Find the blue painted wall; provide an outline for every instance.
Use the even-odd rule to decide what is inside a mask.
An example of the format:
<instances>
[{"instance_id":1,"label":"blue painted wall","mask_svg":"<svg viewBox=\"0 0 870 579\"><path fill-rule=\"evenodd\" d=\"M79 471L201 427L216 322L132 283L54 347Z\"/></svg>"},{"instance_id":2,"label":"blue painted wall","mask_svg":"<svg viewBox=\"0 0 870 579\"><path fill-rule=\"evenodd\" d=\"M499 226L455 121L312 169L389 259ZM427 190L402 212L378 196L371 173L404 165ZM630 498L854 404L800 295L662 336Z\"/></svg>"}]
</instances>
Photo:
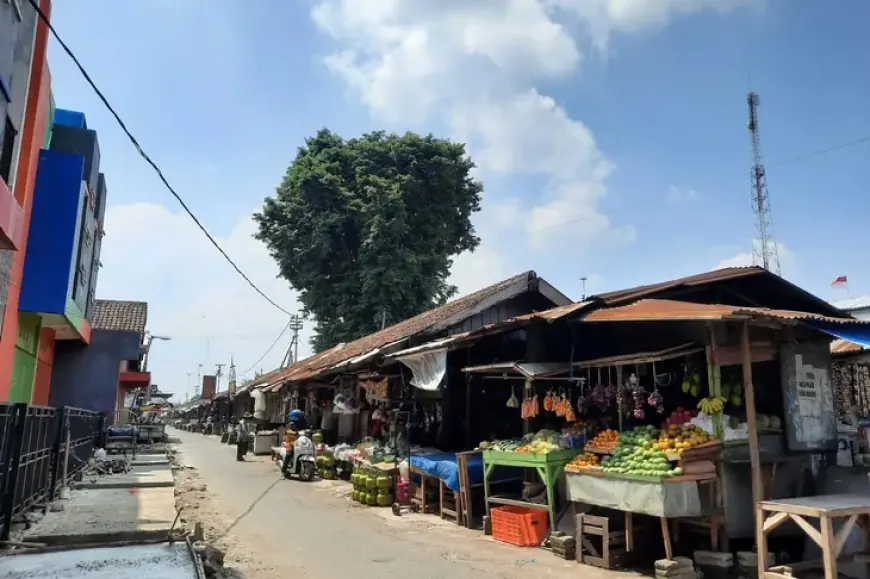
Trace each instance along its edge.
<instances>
[{"instance_id":1,"label":"blue painted wall","mask_svg":"<svg viewBox=\"0 0 870 579\"><path fill-rule=\"evenodd\" d=\"M64 109L56 109L54 115L53 123L59 125L73 127L83 129L87 129L87 126L85 114L81 112Z\"/></svg>"},{"instance_id":2,"label":"blue painted wall","mask_svg":"<svg viewBox=\"0 0 870 579\"><path fill-rule=\"evenodd\" d=\"M40 153L29 234L19 308L21 311L63 314L73 281L73 275L78 256L81 227L82 209L85 197L82 178L84 167L84 157L42 149Z\"/></svg>"},{"instance_id":3,"label":"blue painted wall","mask_svg":"<svg viewBox=\"0 0 870 579\"><path fill-rule=\"evenodd\" d=\"M103 412L111 412L115 410L119 380L120 363L124 360L134 360L138 358L141 336L135 332L93 330L91 343L87 346L75 341L60 341L56 343L55 359L52 373L49 405L56 407L66 405Z\"/></svg>"}]
</instances>

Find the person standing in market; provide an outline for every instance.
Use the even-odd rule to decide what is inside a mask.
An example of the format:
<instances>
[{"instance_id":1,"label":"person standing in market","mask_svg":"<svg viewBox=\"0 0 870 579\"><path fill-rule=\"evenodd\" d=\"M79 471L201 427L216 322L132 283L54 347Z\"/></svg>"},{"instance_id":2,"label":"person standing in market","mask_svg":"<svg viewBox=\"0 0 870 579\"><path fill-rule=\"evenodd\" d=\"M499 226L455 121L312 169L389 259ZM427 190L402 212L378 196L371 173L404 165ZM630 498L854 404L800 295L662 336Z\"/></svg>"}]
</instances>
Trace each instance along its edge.
<instances>
[{"instance_id":1,"label":"person standing in market","mask_svg":"<svg viewBox=\"0 0 870 579\"><path fill-rule=\"evenodd\" d=\"M250 431L248 422L251 418L250 413L245 413L237 426L237 435L236 446L237 450L236 457L236 461L245 461L244 457L248 451L250 439Z\"/></svg>"}]
</instances>

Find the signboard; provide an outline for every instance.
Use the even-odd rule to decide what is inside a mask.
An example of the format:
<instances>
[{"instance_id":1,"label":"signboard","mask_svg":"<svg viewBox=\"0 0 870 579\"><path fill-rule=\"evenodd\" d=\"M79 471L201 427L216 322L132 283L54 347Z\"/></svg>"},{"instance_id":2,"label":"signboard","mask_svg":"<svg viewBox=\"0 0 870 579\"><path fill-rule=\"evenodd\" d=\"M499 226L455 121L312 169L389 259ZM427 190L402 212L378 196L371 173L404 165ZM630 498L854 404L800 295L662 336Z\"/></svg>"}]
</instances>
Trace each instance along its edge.
<instances>
[{"instance_id":1,"label":"signboard","mask_svg":"<svg viewBox=\"0 0 870 579\"><path fill-rule=\"evenodd\" d=\"M837 427L834 409L834 392L830 377L831 365L829 347L827 342L811 343L795 343L782 346L780 362L783 385L784 427L789 450L814 452L829 451L837 451Z\"/></svg>"},{"instance_id":2,"label":"signboard","mask_svg":"<svg viewBox=\"0 0 870 579\"><path fill-rule=\"evenodd\" d=\"M216 375L204 375L202 377L202 381L201 400L213 400L216 390Z\"/></svg>"}]
</instances>

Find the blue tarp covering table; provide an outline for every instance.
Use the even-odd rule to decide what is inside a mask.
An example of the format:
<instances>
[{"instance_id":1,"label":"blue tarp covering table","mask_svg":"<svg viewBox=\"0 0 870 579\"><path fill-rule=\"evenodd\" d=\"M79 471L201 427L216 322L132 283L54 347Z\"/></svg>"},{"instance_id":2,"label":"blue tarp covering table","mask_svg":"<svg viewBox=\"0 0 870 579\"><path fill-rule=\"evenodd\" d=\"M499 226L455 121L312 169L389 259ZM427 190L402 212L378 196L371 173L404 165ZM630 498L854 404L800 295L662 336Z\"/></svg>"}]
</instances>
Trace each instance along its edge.
<instances>
[{"instance_id":1,"label":"blue tarp covering table","mask_svg":"<svg viewBox=\"0 0 870 579\"><path fill-rule=\"evenodd\" d=\"M423 456L412 456L410 460L411 467L443 481L448 488L454 491L460 491L460 479L456 454L449 452L436 453ZM471 456L468 461L469 478L472 484L481 482L483 477L483 465L482 456Z\"/></svg>"},{"instance_id":2,"label":"blue tarp covering table","mask_svg":"<svg viewBox=\"0 0 870 579\"><path fill-rule=\"evenodd\" d=\"M430 476L437 477L450 489L455 492L460 491L460 481L458 464L456 454L451 452L439 452L418 456L412 456L410 460L411 467ZM482 484L484 471L482 454L472 454L467 459L469 484L473 486ZM503 469L498 469L497 478L507 478Z\"/></svg>"}]
</instances>

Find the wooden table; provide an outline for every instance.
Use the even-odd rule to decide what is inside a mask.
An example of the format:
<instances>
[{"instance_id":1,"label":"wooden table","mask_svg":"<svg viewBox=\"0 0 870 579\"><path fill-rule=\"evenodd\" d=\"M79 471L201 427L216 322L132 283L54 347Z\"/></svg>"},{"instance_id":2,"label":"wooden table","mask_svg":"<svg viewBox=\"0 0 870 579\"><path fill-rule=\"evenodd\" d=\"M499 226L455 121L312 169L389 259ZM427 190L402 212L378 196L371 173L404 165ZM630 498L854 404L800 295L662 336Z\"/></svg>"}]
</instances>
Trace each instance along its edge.
<instances>
[{"instance_id":1,"label":"wooden table","mask_svg":"<svg viewBox=\"0 0 870 579\"><path fill-rule=\"evenodd\" d=\"M493 450L487 450L483 452L484 467L484 489L486 512L489 516L491 504L517 506L548 511L551 531L557 529L556 504L556 484L565 467L577 454L579 450L563 449L544 454L509 452ZM543 505L520 500L496 496L492 496L490 486L493 471L497 466L535 469L546 489L547 503Z\"/></svg>"},{"instance_id":2,"label":"wooden table","mask_svg":"<svg viewBox=\"0 0 870 579\"><path fill-rule=\"evenodd\" d=\"M866 535L870 529L870 495L848 494L835 494L758 502L756 509L756 533L759 573L760 579L790 579L791 571L796 570L823 566L825 579L837 579L837 560L849 535L856 523L860 523ZM822 561L804 561L798 564L768 568L767 535L788 520L794 521L820 548L823 556ZM834 518L846 518L845 522L835 535L832 522ZM809 517L819 519L819 530L805 519Z\"/></svg>"}]
</instances>

